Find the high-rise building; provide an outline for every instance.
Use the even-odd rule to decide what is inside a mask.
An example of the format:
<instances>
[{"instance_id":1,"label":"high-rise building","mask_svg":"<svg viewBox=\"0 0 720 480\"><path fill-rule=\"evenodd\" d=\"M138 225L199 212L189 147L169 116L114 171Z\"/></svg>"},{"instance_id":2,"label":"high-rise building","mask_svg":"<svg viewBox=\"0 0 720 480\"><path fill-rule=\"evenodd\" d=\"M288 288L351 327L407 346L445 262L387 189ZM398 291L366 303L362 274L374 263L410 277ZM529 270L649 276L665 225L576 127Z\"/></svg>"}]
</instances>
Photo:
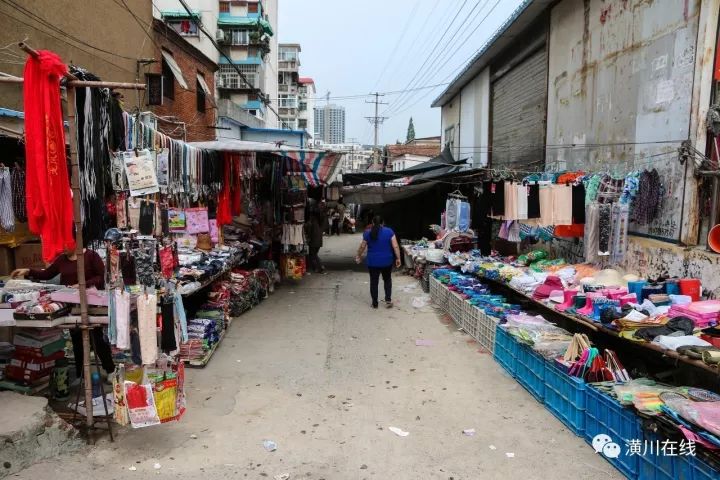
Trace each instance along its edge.
<instances>
[{"instance_id":1,"label":"high-rise building","mask_svg":"<svg viewBox=\"0 0 720 480\"><path fill-rule=\"evenodd\" d=\"M298 90L298 129L307 131L310 135L314 135L315 126L314 117L314 113L316 89L313 79L308 77L300 77L298 83L299 83Z\"/></svg>"},{"instance_id":2,"label":"high-rise building","mask_svg":"<svg viewBox=\"0 0 720 480\"><path fill-rule=\"evenodd\" d=\"M276 35L278 11L278 0L186 0L191 10L190 14L178 4L177 0L154 0L154 14L219 65L216 80L218 123L231 130L219 130L219 135L238 138L240 126L273 128L277 126L277 118L263 99L270 100L272 108L278 110L274 101L277 97L277 42ZM206 36L198 29L192 18L197 18L220 46L223 52L230 60L221 55ZM244 79L237 73L236 66L240 71Z\"/></svg>"},{"instance_id":3,"label":"high-rise building","mask_svg":"<svg viewBox=\"0 0 720 480\"><path fill-rule=\"evenodd\" d=\"M315 128L315 135L316 141L328 144L341 144L345 143L345 110L342 106L331 104L316 107L314 112Z\"/></svg>"}]
</instances>

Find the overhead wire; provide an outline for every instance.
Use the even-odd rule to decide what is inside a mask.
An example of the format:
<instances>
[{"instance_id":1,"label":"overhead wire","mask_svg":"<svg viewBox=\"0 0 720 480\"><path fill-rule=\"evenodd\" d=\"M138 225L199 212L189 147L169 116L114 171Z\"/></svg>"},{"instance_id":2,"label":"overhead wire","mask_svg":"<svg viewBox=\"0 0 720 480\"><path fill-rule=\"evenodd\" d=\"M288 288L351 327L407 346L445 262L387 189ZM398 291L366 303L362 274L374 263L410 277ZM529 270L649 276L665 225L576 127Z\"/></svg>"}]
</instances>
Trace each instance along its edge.
<instances>
[{"instance_id":1,"label":"overhead wire","mask_svg":"<svg viewBox=\"0 0 720 480\"><path fill-rule=\"evenodd\" d=\"M24 25L30 28L36 29L53 38L85 53L86 54L103 61L121 70L134 74L135 72L115 63L110 60L70 42L64 38L56 35L50 31L44 30L37 25L33 25L14 15L9 12L4 12L7 16Z\"/></svg>"},{"instance_id":2,"label":"overhead wire","mask_svg":"<svg viewBox=\"0 0 720 480\"><path fill-rule=\"evenodd\" d=\"M421 74L428 63L444 40L446 36L450 31L455 21L463 10L468 1L469 0L464 0L462 4L453 17L441 36L430 51L423 62L417 70L411 79L403 89L408 89L413 87L417 78ZM478 1L473 8L473 11L479 4L481 0ZM461 25L462 25L468 20L467 16ZM401 97L396 101L400 102Z\"/></svg>"},{"instance_id":3,"label":"overhead wire","mask_svg":"<svg viewBox=\"0 0 720 480\"><path fill-rule=\"evenodd\" d=\"M388 110L388 115L392 113L398 114L406 111L411 108L431 92L428 92L411 104L409 104L414 95L407 95L403 101L391 106ZM492 7L486 12L484 17L477 23L470 33L461 39L458 39L457 44L466 44L475 33L485 22L499 4L501 0L496 0ZM449 53L441 64L434 67L434 71L441 71L449 61L457 55L460 50L456 48L453 52ZM430 82L433 74L433 70L428 69L420 78L418 84L425 81ZM486 5L488 5L489 0L485 0L482 7L473 18L473 22L479 16ZM469 29L472 23L469 23L463 30L463 34ZM456 37L454 35L443 50L448 50L447 45ZM452 73L443 82L447 81L456 74ZM440 61L440 57L437 55L433 61ZM463 61L459 67L462 68Z\"/></svg>"}]
</instances>

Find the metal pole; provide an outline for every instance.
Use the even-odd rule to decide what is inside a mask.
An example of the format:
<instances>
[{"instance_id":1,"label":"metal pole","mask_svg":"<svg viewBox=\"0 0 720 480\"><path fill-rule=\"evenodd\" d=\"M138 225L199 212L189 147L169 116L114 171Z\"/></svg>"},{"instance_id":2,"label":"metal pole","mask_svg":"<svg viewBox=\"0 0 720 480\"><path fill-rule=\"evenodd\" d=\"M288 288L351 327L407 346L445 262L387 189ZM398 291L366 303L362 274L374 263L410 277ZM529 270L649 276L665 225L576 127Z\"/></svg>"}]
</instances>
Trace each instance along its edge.
<instances>
[{"instance_id":1,"label":"metal pole","mask_svg":"<svg viewBox=\"0 0 720 480\"><path fill-rule=\"evenodd\" d=\"M379 95L377 91L375 94L375 111L374 120L375 118L374 125L374 146L377 150L378 146L378 126L379 128L378 115Z\"/></svg>"}]
</instances>

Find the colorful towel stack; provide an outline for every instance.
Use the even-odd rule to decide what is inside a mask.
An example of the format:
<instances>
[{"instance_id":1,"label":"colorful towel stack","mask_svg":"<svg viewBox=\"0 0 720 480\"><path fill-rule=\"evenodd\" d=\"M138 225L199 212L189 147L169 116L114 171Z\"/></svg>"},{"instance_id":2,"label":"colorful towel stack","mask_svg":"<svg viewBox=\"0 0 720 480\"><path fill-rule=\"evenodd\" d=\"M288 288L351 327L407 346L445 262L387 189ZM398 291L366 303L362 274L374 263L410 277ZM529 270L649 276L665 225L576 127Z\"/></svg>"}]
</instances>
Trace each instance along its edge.
<instances>
[{"instance_id":1,"label":"colorful towel stack","mask_svg":"<svg viewBox=\"0 0 720 480\"><path fill-rule=\"evenodd\" d=\"M688 317L694 322L695 326L704 328L705 327L717 325L720 320L720 300L707 300L694 302L686 305L673 305L667 314L672 318L682 316Z\"/></svg>"}]
</instances>

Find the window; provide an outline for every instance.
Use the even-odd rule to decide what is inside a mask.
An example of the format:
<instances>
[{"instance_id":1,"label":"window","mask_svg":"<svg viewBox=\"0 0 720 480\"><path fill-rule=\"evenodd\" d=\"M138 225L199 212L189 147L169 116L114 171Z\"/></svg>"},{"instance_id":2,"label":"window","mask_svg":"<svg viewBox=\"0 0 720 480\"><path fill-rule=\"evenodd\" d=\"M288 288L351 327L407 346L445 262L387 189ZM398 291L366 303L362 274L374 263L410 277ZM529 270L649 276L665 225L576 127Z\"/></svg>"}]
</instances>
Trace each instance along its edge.
<instances>
[{"instance_id":1,"label":"window","mask_svg":"<svg viewBox=\"0 0 720 480\"><path fill-rule=\"evenodd\" d=\"M298 119L298 127L301 129L306 129L307 127L307 119Z\"/></svg>"},{"instance_id":2,"label":"window","mask_svg":"<svg viewBox=\"0 0 720 480\"><path fill-rule=\"evenodd\" d=\"M258 88L259 83L258 70L258 66L250 64L238 64L234 65L225 64L220 65L219 74L220 82L224 89L246 89L250 88L246 82L241 79L236 70L236 66L243 74L252 88Z\"/></svg>"},{"instance_id":3,"label":"window","mask_svg":"<svg viewBox=\"0 0 720 480\"><path fill-rule=\"evenodd\" d=\"M232 29L227 31L229 36L231 46L232 45L249 45L249 31L242 29Z\"/></svg>"},{"instance_id":4,"label":"window","mask_svg":"<svg viewBox=\"0 0 720 480\"><path fill-rule=\"evenodd\" d=\"M259 13L259 4L255 2L256 3L252 2L248 3L248 13Z\"/></svg>"},{"instance_id":5,"label":"window","mask_svg":"<svg viewBox=\"0 0 720 480\"><path fill-rule=\"evenodd\" d=\"M279 98L279 106L282 108L297 108L297 98L293 95L280 95Z\"/></svg>"},{"instance_id":6,"label":"window","mask_svg":"<svg viewBox=\"0 0 720 480\"><path fill-rule=\"evenodd\" d=\"M279 53L279 60L282 61L294 61L298 59L298 52L293 50L281 50Z\"/></svg>"},{"instance_id":7,"label":"window","mask_svg":"<svg viewBox=\"0 0 720 480\"><path fill-rule=\"evenodd\" d=\"M183 36L198 36L198 31L197 24L189 18L187 19L167 21L167 25L174 30L179 34Z\"/></svg>"},{"instance_id":8,"label":"window","mask_svg":"<svg viewBox=\"0 0 720 480\"><path fill-rule=\"evenodd\" d=\"M228 2L221 1L219 4L219 12L222 13L230 13L230 3Z\"/></svg>"},{"instance_id":9,"label":"window","mask_svg":"<svg viewBox=\"0 0 720 480\"><path fill-rule=\"evenodd\" d=\"M307 109L307 102L299 102L298 110L299 109L301 111L306 111Z\"/></svg>"},{"instance_id":10,"label":"window","mask_svg":"<svg viewBox=\"0 0 720 480\"><path fill-rule=\"evenodd\" d=\"M196 82L196 104L198 112L205 112L206 108L205 104L206 100L206 94L200 80L201 77L198 75Z\"/></svg>"},{"instance_id":11,"label":"window","mask_svg":"<svg viewBox=\"0 0 720 480\"><path fill-rule=\"evenodd\" d=\"M162 72L163 92L163 96L170 99L174 99L174 88L175 84L173 71L167 61L163 57L162 64Z\"/></svg>"}]
</instances>

